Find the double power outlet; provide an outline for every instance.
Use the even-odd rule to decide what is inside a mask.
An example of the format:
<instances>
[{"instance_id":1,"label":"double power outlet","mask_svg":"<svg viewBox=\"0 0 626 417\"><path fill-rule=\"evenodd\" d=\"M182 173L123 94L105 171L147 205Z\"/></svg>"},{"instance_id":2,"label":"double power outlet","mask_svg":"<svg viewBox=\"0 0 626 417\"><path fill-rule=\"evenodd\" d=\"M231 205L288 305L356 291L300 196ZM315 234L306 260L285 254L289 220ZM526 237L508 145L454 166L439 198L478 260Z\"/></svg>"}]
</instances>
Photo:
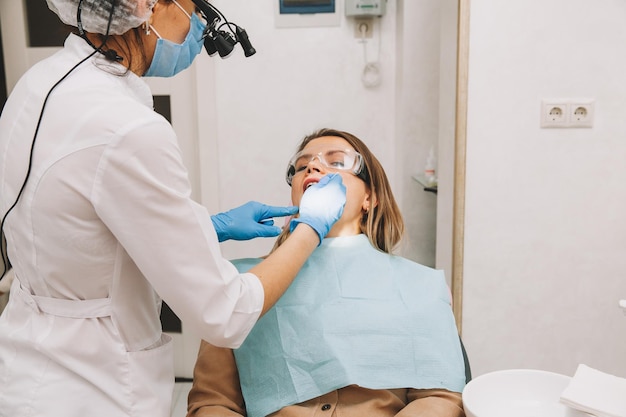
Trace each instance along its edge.
<instances>
[{"instance_id":1,"label":"double power outlet","mask_svg":"<svg viewBox=\"0 0 626 417\"><path fill-rule=\"evenodd\" d=\"M589 128L593 127L594 117L594 108L595 100L589 99L577 99L573 100L569 99L560 99L556 100L541 100L541 110L540 127L545 128Z\"/></svg>"}]
</instances>

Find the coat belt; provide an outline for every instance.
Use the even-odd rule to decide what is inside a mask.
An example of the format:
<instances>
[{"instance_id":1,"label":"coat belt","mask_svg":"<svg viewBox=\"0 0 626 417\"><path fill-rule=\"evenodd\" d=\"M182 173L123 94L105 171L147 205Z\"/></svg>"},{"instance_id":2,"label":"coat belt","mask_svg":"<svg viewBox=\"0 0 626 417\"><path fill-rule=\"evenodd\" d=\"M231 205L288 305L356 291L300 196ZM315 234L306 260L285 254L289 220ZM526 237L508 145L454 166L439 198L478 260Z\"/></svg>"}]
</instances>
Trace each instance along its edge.
<instances>
[{"instance_id":1,"label":"coat belt","mask_svg":"<svg viewBox=\"0 0 626 417\"><path fill-rule=\"evenodd\" d=\"M47 314L64 317L81 319L90 318L98 318L111 316L111 298L104 298L81 300L75 300L55 298L43 296L33 295L27 290L22 287L17 276L16 276L11 289L11 297L15 296L30 306L34 309Z\"/></svg>"}]
</instances>

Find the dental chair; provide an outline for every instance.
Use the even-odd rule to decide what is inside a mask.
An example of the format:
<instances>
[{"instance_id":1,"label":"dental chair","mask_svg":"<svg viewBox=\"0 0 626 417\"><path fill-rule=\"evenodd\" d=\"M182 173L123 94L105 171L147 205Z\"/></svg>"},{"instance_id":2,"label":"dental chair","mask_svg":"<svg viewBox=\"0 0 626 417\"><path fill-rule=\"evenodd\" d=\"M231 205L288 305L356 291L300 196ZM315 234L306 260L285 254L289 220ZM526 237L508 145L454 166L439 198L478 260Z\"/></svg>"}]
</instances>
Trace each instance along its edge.
<instances>
[{"instance_id":1,"label":"dental chair","mask_svg":"<svg viewBox=\"0 0 626 417\"><path fill-rule=\"evenodd\" d=\"M459 336L463 356L465 368L466 384L470 382L472 379L471 368L468 356L462 340Z\"/></svg>"}]
</instances>

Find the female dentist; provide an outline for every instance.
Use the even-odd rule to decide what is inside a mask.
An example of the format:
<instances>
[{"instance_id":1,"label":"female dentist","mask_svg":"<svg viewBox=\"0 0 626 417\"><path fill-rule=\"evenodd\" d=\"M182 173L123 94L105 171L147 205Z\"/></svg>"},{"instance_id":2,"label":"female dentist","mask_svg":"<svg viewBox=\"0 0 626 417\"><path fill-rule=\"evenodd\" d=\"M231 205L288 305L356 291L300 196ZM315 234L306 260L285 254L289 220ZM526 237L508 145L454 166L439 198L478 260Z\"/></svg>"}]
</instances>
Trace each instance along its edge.
<instances>
[{"instance_id":1,"label":"female dentist","mask_svg":"<svg viewBox=\"0 0 626 417\"><path fill-rule=\"evenodd\" d=\"M63 50L32 67L15 86L0 117L0 217L15 278L10 291L10 300L0 319L0 417L53 416L63 417L94 416L169 416L174 377L171 339L162 333L159 317L161 297L199 337L219 346L235 348L241 344L261 314L265 313L287 288L303 264L342 213L346 193L340 176L327 176L306 191L289 241L248 273L241 273L221 255L218 240L278 235L280 229L263 222L269 218L293 214L295 209L251 203L214 217L190 198L190 186L175 134L168 121L153 111L151 93L141 76L171 76L189 66L202 47L203 24L192 0L48 0L49 7L66 23L79 29L66 40ZM9 263L3 253L4 270Z\"/></svg>"}]
</instances>

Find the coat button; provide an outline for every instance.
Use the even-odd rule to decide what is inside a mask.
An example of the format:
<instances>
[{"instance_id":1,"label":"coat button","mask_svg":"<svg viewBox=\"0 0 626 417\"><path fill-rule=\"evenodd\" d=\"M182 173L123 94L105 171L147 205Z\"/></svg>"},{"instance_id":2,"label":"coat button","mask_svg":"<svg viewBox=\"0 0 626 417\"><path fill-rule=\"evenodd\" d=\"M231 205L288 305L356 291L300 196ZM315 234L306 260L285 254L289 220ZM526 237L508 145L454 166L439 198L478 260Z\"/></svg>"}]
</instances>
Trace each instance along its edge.
<instances>
[{"instance_id":1,"label":"coat button","mask_svg":"<svg viewBox=\"0 0 626 417\"><path fill-rule=\"evenodd\" d=\"M324 404L321 408L321 410L326 411L330 409L331 409L331 405L329 404Z\"/></svg>"}]
</instances>

